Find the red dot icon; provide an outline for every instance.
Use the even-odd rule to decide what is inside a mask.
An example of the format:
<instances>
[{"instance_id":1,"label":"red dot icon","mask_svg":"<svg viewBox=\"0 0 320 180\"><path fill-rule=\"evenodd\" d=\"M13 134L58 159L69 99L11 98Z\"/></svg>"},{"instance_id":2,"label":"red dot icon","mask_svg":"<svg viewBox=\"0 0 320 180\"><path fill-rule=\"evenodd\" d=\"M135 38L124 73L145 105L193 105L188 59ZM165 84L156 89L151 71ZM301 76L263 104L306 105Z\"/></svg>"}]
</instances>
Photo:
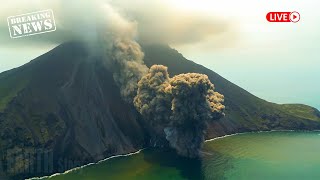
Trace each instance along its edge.
<instances>
[{"instance_id":1,"label":"red dot icon","mask_svg":"<svg viewBox=\"0 0 320 180\"><path fill-rule=\"evenodd\" d=\"M294 11L290 13L290 21L294 23L298 22L300 19L300 14L298 12Z\"/></svg>"}]
</instances>

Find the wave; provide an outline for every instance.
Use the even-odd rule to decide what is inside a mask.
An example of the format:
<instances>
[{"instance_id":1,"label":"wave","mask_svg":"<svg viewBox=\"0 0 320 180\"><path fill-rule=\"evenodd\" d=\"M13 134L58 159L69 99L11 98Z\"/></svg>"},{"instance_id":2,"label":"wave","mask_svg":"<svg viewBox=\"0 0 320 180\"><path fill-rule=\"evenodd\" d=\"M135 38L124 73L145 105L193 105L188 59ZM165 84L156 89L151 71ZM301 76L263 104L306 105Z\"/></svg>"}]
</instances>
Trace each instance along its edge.
<instances>
[{"instance_id":1,"label":"wave","mask_svg":"<svg viewBox=\"0 0 320 180\"><path fill-rule=\"evenodd\" d=\"M306 131L302 130L267 130L265 131L259 131L245 132L239 133L229 134L221 136L220 136L206 140L204 141L207 142L213 141L215 140L224 138L232 136L245 134L258 133L263 133L278 132L320 132L320 130L304 130ZM318 135L320 135L319 133Z\"/></svg>"},{"instance_id":2,"label":"wave","mask_svg":"<svg viewBox=\"0 0 320 180\"><path fill-rule=\"evenodd\" d=\"M56 173L49 176L37 177L33 177L25 180L39 180L48 178L49 179L56 176L60 175L64 175L71 172L81 169L85 167L91 166L92 165L96 165L111 159L119 157L125 157L137 154L141 152L143 150L147 148L145 148L138 150L138 151L126 154L123 154L111 156L102 160L99 161L95 163L91 163L74 168L66 171L62 173Z\"/></svg>"}]
</instances>

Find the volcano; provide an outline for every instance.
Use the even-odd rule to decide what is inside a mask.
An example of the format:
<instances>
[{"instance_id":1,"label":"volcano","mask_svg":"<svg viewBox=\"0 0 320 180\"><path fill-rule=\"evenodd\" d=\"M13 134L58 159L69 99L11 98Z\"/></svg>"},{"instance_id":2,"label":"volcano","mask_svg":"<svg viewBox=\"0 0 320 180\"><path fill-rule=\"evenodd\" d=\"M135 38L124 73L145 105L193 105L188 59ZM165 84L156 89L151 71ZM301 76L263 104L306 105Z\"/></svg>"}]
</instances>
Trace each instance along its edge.
<instances>
[{"instance_id":1,"label":"volcano","mask_svg":"<svg viewBox=\"0 0 320 180\"><path fill-rule=\"evenodd\" d=\"M72 167L98 161L113 155L123 154L136 151L142 148L153 146L150 142L150 135L139 114L133 106L122 100L119 89L114 81L112 73L104 63L99 55L92 56L85 45L79 42L71 42L62 44L22 66L0 74L0 152L2 156L2 168L6 170L15 169L8 177L18 179L33 176L40 176L57 172L62 172ZM268 102L253 95L222 77L213 71L184 58L179 52L166 45L156 44L152 45L141 45L145 54L144 63L149 67L155 64L166 65L171 76L184 73L192 72L206 74L219 92L225 96L225 117L209 124L209 129L206 134L207 139L234 133L258 131L279 130L320 130L320 112L312 107L300 104L277 104ZM37 171L37 152L38 148L51 153L52 164L48 169ZM63 166L65 159L75 162L69 166ZM10 166L6 165L11 157L16 159ZM2 173L3 178L9 173ZM28 157L26 163L25 153Z\"/></svg>"}]
</instances>

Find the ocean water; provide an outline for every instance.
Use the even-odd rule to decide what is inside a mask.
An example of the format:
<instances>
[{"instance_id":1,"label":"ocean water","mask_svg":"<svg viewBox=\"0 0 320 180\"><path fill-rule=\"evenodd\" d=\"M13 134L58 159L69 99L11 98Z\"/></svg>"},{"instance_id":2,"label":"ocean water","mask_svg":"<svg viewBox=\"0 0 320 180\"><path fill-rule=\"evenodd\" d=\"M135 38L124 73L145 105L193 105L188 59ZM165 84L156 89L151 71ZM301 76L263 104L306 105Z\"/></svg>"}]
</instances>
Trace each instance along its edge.
<instances>
[{"instance_id":1,"label":"ocean water","mask_svg":"<svg viewBox=\"0 0 320 180\"><path fill-rule=\"evenodd\" d=\"M177 156L174 152L154 149L147 149L131 156L114 158L103 162L85 167L65 174L43 179L58 180L78 180L133 179L145 180L156 179L172 179L176 180L185 179L207 179L248 180L252 179L267 180L288 179L292 180L297 179L301 180L320 179L320 132L264 132L260 133L251 133L235 135L206 142L202 152L202 158L198 160L191 160Z\"/></svg>"}]
</instances>

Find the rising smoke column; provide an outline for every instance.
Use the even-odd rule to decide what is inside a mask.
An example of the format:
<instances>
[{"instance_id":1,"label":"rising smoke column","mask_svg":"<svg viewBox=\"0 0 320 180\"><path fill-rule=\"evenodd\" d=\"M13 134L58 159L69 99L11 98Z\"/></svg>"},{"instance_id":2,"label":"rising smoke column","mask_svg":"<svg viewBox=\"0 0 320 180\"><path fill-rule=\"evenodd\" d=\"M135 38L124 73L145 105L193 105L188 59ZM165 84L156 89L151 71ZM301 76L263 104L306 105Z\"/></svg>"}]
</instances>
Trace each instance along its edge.
<instances>
[{"instance_id":1,"label":"rising smoke column","mask_svg":"<svg viewBox=\"0 0 320 180\"><path fill-rule=\"evenodd\" d=\"M128 21L108 6L106 10L107 24L106 28L101 30L99 40L104 52L106 61L110 67L115 81L119 87L122 98L128 103L133 103L136 108L144 118L149 127L155 133L155 139L160 138L160 142L165 141L181 155L189 157L195 157L199 155L199 151L204 140L204 134L207 127L207 122L212 119L219 119L223 114L224 107L222 104L224 97L218 93L214 91L214 87L206 75L194 73L183 74L170 78L168 72L167 67L160 65L154 65L148 70L143 61L144 55L139 44L135 40L137 27L135 22Z\"/></svg>"},{"instance_id":2,"label":"rising smoke column","mask_svg":"<svg viewBox=\"0 0 320 180\"><path fill-rule=\"evenodd\" d=\"M223 107L224 96L214 91L214 86L210 81L206 75L195 73L182 74L169 78L167 67L160 65L155 65L150 68L149 73L144 76L138 83L138 93L134 100L134 104L137 109L150 124L156 124L162 127L161 131L159 132L157 127L156 133L159 133L158 136L165 136L171 147L173 148L181 155L189 157L196 157L199 155L199 151L204 141L204 135L209 120L213 119L217 119L223 116L224 106Z\"/></svg>"},{"instance_id":3,"label":"rising smoke column","mask_svg":"<svg viewBox=\"0 0 320 180\"><path fill-rule=\"evenodd\" d=\"M148 68L144 65L143 58L143 54L139 45L139 44L131 40L122 39L118 39L113 41L113 46L111 50L113 64L113 75L114 79L120 88L120 92L122 96L128 103L132 103L134 97L135 97L137 90L137 82L141 79L143 75L147 73Z\"/></svg>"},{"instance_id":4,"label":"rising smoke column","mask_svg":"<svg viewBox=\"0 0 320 180\"><path fill-rule=\"evenodd\" d=\"M208 121L214 118L215 119L220 118L223 114L224 107L222 104L224 97L220 94L214 91L214 86L207 77L207 75L195 73L189 73L185 74L181 74L173 77L170 81L172 92L172 105L171 126L164 129L168 140L171 146L175 148L180 155L191 157L196 157L199 155L199 151L204 141L204 136Z\"/></svg>"},{"instance_id":5,"label":"rising smoke column","mask_svg":"<svg viewBox=\"0 0 320 180\"><path fill-rule=\"evenodd\" d=\"M133 103L153 130L157 136L164 137L169 143L179 154L190 157L194 157L198 155L199 150L203 142L203 136L206 129L207 120L216 119L220 117L224 108L222 104L223 100L223 96L218 93L214 92L214 88L207 76L195 73L183 74L170 78L166 67L161 65L152 66L149 71L143 61L144 55L139 44L135 41L137 34L137 23L134 21L130 21L106 3L101 12L101 17L91 19L102 19L93 23L89 23L87 27L92 27L96 27L98 33L92 33L88 41L94 45L96 41L91 42L91 39L97 40L98 44L91 49L101 48L102 54L108 68L113 73L113 77L120 90L122 98L128 103ZM92 28L90 32L97 32Z\"/></svg>"},{"instance_id":6,"label":"rising smoke column","mask_svg":"<svg viewBox=\"0 0 320 180\"><path fill-rule=\"evenodd\" d=\"M132 104L134 98L137 92L137 84L140 79L147 73L148 69L143 60L144 54L141 49L140 45L135 41L137 34L137 26L136 22L128 20L122 16L110 6L107 3L103 8L104 15L103 16L103 25L99 24L98 35L98 43L104 55L104 59L110 71L113 72L113 77L116 83L119 87L122 98L128 103Z\"/></svg>"}]
</instances>

